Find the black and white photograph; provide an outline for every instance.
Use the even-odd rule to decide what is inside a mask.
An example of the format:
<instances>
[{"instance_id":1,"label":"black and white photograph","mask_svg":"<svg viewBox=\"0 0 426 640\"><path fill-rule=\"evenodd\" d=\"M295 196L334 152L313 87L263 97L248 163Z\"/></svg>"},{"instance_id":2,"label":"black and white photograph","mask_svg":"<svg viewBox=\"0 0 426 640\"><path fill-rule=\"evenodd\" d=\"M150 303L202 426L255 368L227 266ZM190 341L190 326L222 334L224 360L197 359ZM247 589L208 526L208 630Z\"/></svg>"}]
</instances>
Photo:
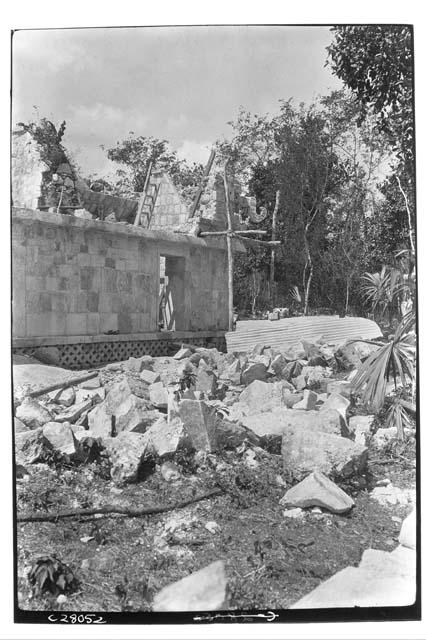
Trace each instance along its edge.
<instances>
[{"instance_id":1,"label":"black and white photograph","mask_svg":"<svg viewBox=\"0 0 426 640\"><path fill-rule=\"evenodd\" d=\"M13 435L14 511L14 622L59 625L162 624L210 626L256 624L261 635L278 623L420 620L419 502L417 241L414 86L416 28L405 23L249 24L150 25L84 27L21 29L18 21L11 35L10 225L11 269L11 312L12 408L6 422Z\"/></svg>"}]
</instances>

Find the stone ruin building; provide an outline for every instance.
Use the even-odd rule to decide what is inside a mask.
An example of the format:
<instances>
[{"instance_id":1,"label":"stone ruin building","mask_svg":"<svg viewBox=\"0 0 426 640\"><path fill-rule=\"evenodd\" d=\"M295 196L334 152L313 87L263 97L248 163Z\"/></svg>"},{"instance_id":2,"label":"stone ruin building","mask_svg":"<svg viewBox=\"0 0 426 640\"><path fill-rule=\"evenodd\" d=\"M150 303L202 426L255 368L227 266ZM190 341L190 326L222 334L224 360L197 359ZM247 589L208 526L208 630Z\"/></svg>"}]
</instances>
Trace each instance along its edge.
<instances>
[{"instance_id":1,"label":"stone ruin building","mask_svg":"<svg viewBox=\"0 0 426 640\"><path fill-rule=\"evenodd\" d=\"M131 200L93 191L59 155L58 166L53 167L46 163L40 145L28 131L16 131L12 139L12 264L13 350L17 353L48 354L58 364L71 368L86 367L145 354L166 355L170 341L224 347L224 337L228 327L228 288L226 242L224 237L199 237L200 230L223 230L227 226L224 185L219 167L213 165L195 216L190 219L190 207L183 201L168 174L163 171L154 171L150 183L156 185L157 196L148 225L147 216L142 216L140 226L133 225L138 208L138 199ZM254 199L243 197L238 183L231 176L229 189L234 228L244 228L243 218L255 209ZM245 251L242 243L234 239L234 250Z\"/></svg>"}]
</instances>

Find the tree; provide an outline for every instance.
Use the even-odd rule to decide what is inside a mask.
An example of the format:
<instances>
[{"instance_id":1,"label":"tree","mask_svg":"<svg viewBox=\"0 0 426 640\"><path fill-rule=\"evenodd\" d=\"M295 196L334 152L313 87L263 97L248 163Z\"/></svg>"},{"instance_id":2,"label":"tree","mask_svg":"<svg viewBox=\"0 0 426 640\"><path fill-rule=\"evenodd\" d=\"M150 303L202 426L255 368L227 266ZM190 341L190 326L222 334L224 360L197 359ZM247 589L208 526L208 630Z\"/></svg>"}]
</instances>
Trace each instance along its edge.
<instances>
[{"instance_id":1,"label":"tree","mask_svg":"<svg viewBox=\"0 0 426 640\"><path fill-rule=\"evenodd\" d=\"M107 155L109 159L124 167L117 170L117 178L114 185L114 190L117 195L132 197L142 192L150 162L152 162L153 168L161 168L169 173L175 185L179 189L186 200L191 201L202 175L203 167L199 162L190 164L183 160L179 159L176 152L171 150L167 140L161 140L154 137L136 136L131 132L128 137L107 150Z\"/></svg>"},{"instance_id":2,"label":"tree","mask_svg":"<svg viewBox=\"0 0 426 640\"><path fill-rule=\"evenodd\" d=\"M364 120L370 111L377 117L377 128L387 136L390 145L396 154L397 162L394 167L395 178L404 201L410 247L414 254L414 128L413 105L413 66L412 27L401 25L368 25L364 26L341 26L333 28L334 41L328 48L329 60L332 70L355 94L361 107L360 121Z\"/></svg>"}]
</instances>

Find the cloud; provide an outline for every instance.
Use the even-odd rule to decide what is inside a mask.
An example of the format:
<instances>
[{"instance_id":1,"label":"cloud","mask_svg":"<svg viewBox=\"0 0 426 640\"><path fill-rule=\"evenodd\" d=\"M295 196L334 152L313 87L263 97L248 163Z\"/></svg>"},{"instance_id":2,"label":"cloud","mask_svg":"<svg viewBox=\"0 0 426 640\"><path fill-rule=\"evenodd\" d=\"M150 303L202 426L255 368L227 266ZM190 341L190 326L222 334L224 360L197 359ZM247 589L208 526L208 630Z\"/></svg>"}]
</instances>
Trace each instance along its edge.
<instances>
[{"instance_id":1,"label":"cloud","mask_svg":"<svg viewBox=\"0 0 426 640\"><path fill-rule=\"evenodd\" d=\"M177 148L177 153L180 158L185 160L190 163L194 162L201 163L205 165L209 157L212 145L212 142L205 141L201 142L198 142L190 140L184 140L182 144Z\"/></svg>"},{"instance_id":2,"label":"cloud","mask_svg":"<svg viewBox=\"0 0 426 640\"><path fill-rule=\"evenodd\" d=\"M13 35L13 54L14 68L18 71L22 68L43 68L53 73L72 67L76 70L87 68L88 60L84 53L84 48L77 40L77 34L71 31L63 30L20 30Z\"/></svg>"}]
</instances>

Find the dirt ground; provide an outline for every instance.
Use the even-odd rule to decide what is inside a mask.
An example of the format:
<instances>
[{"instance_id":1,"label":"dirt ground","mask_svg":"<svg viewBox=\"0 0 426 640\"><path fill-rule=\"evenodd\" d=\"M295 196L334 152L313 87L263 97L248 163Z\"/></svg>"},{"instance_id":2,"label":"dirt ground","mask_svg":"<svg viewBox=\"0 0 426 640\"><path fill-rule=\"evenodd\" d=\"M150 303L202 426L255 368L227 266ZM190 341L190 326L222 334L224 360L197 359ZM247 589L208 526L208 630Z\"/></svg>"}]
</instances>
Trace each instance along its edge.
<instances>
[{"instance_id":1,"label":"dirt ground","mask_svg":"<svg viewBox=\"0 0 426 640\"><path fill-rule=\"evenodd\" d=\"M355 507L347 514L315 513L306 509L302 518L285 518L279 501L288 487L283 484L281 456L257 452L257 467L251 468L244 462L246 453L242 450L208 456L203 462L189 457L178 459L181 478L166 483L157 466L144 466L144 476L138 483L118 489L108 479L107 462L93 462L80 467L73 465L32 465L31 476L17 479L17 512L54 511L66 508L85 508L113 503L131 507L169 505L219 486L224 490L221 495L156 515L137 517L110 516L106 517L72 518L44 523L19 523L17 528L18 562L18 602L21 609L32 610L129 612L150 611L153 596L163 587L219 559L225 560L229 587L229 609L286 609L340 569L359 563L364 550L371 548L391 551L396 547L401 524L411 507L399 505L382 506L368 493L384 477L401 489L415 488L416 462L415 444L413 440L408 443L393 442L384 451L371 450L368 475L346 484L338 483L355 499ZM58 604L55 596L34 596L26 576L36 557L53 554L69 566L77 580L77 588L63 604Z\"/></svg>"}]
</instances>

